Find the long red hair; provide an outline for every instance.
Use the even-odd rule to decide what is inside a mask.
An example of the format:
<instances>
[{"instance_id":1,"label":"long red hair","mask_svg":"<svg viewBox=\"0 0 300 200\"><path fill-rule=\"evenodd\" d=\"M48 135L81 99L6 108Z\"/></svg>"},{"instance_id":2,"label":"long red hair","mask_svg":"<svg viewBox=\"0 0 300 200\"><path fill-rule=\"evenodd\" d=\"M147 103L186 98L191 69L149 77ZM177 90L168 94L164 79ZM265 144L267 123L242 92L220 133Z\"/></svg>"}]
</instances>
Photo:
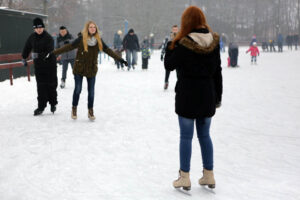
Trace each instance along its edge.
<instances>
[{"instance_id":1,"label":"long red hair","mask_svg":"<svg viewBox=\"0 0 300 200\"><path fill-rule=\"evenodd\" d=\"M208 24L207 23L206 18L202 10L199 8L195 6L189 6L183 13L181 19L181 27L179 32L175 38L173 40L170 47L172 49L174 49L175 45L175 43L181 39L189 34L194 29L201 28L205 28L212 32L212 31Z\"/></svg>"}]
</instances>

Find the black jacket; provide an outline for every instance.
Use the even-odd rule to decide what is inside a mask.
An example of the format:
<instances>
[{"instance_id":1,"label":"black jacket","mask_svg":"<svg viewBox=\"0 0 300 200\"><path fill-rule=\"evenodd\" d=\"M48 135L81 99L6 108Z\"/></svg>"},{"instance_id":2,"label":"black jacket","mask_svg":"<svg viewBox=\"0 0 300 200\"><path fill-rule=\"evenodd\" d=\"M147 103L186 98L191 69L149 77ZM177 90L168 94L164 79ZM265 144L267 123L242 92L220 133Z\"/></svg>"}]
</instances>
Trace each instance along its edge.
<instances>
[{"instance_id":1,"label":"black jacket","mask_svg":"<svg viewBox=\"0 0 300 200\"><path fill-rule=\"evenodd\" d=\"M195 119L196 118L211 117L215 114L216 106L222 99L222 81L220 51L218 34L214 33L214 34L209 33L207 29L198 29L200 30L195 30L190 34L179 41L173 50L170 50L167 46L164 62L166 70L172 70L176 69L178 78L175 89L176 94L175 101L175 112L179 115L183 117Z\"/></svg>"},{"instance_id":2,"label":"black jacket","mask_svg":"<svg viewBox=\"0 0 300 200\"><path fill-rule=\"evenodd\" d=\"M47 54L53 51L54 47L54 41L51 35L45 31L40 35L36 34L37 33L32 33L27 40L23 50L22 55L23 59L25 59L29 56L30 52L36 53L38 58L35 58L34 61L35 72L36 78L38 82L49 82L56 81L57 77L56 57L53 55L46 59L44 59Z\"/></svg>"},{"instance_id":3,"label":"black jacket","mask_svg":"<svg viewBox=\"0 0 300 200\"><path fill-rule=\"evenodd\" d=\"M123 42L123 48L125 49L132 50L130 51L134 50L139 51L140 49L138 38L136 34L132 35L129 34L129 33L124 37Z\"/></svg>"}]
</instances>

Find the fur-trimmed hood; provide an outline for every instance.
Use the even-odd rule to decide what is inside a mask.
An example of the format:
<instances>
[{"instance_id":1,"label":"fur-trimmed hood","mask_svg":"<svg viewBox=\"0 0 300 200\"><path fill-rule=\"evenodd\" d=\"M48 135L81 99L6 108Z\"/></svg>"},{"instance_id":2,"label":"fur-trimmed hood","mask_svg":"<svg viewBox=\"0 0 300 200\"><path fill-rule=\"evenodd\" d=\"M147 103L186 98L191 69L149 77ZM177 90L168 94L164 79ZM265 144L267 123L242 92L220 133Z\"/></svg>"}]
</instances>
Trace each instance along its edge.
<instances>
[{"instance_id":1,"label":"fur-trimmed hood","mask_svg":"<svg viewBox=\"0 0 300 200\"><path fill-rule=\"evenodd\" d=\"M179 44L197 53L202 54L207 54L212 52L219 44L219 35L216 33L204 33L192 32L187 36L183 38L179 41Z\"/></svg>"}]
</instances>

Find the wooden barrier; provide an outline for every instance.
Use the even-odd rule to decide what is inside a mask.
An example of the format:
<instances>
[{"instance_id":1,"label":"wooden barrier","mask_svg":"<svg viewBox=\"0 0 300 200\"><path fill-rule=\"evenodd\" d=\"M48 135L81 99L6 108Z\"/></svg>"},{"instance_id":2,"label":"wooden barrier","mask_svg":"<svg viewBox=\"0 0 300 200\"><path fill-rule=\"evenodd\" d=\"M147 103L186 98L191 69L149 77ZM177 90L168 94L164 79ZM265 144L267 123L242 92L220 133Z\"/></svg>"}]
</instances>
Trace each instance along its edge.
<instances>
[{"instance_id":1,"label":"wooden barrier","mask_svg":"<svg viewBox=\"0 0 300 200\"><path fill-rule=\"evenodd\" d=\"M10 84L13 85L13 68L22 67L24 67L22 62L21 61L15 62L11 62L17 60L21 60L22 58L21 54L2 54L4 55L0 55L0 61L2 62L4 61L8 63L1 63L0 65L0 69L9 69L9 72ZM30 64L31 66L33 64L33 60L28 60L27 63L27 73L28 81L30 81Z\"/></svg>"}]
</instances>

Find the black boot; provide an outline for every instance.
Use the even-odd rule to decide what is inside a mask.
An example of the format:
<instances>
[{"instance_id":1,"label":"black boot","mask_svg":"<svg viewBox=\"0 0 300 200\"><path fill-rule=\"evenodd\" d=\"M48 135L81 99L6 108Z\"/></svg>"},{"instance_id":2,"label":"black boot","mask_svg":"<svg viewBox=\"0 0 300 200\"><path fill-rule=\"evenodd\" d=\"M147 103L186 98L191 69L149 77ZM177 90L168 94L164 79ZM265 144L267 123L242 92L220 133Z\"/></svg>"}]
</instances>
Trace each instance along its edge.
<instances>
[{"instance_id":1,"label":"black boot","mask_svg":"<svg viewBox=\"0 0 300 200\"><path fill-rule=\"evenodd\" d=\"M56 110L56 106L55 105L51 105L50 111L54 114L54 113Z\"/></svg>"},{"instance_id":2,"label":"black boot","mask_svg":"<svg viewBox=\"0 0 300 200\"><path fill-rule=\"evenodd\" d=\"M34 116L41 115L43 113L43 109L39 108L38 108L34 110Z\"/></svg>"}]
</instances>

